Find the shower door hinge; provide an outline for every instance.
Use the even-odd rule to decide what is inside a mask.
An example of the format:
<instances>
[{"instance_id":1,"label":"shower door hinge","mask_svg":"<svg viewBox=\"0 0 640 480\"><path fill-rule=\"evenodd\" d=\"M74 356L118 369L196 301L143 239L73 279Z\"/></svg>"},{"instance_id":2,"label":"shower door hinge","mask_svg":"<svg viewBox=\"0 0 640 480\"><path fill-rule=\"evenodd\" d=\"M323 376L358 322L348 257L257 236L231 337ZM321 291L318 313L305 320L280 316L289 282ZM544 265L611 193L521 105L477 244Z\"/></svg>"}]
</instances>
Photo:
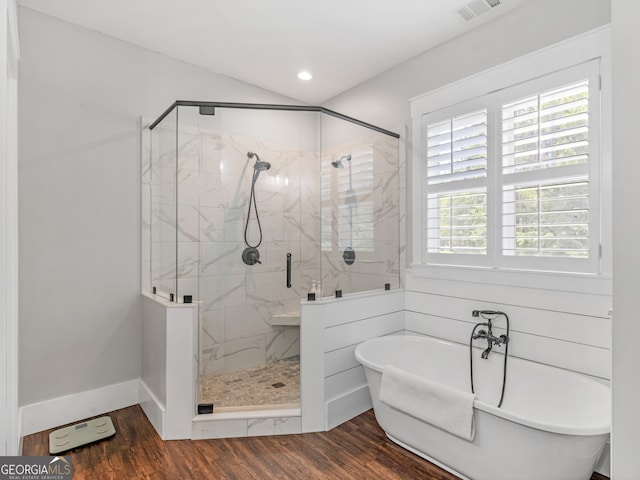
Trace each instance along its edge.
<instances>
[{"instance_id":1,"label":"shower door hinge","mask_svg":"<svg viewBox=\"0 0 640 480\"><path fill-rule=\"evenodd\" d=\"M215 115L215 107L213 106L200 105L199 108L199 114L202 115Z\"/></svg>"},{"instance_id":2,"label":"shower door hinge","mask_svg":"<svg viewBox=\"0 0 640 480\"><path fill-rule=\"evenodd\" d=\"M602 257L602 244L599 244L598 249L598 255L601 260Z\"/></svg>"}]
</instances>

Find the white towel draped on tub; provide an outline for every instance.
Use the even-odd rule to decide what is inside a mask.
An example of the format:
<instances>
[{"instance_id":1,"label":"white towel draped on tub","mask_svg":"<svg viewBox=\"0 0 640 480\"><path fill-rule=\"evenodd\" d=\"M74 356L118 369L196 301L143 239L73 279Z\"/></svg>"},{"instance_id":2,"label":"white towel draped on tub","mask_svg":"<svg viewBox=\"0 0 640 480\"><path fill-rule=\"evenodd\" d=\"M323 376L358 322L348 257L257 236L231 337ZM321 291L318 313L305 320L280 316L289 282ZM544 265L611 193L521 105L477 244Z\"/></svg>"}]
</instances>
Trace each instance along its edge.
<instances>
[{"instance_id":1,"label":"white towel draped on tub","mask_svg":"<svg viewBox=\"0 0 640 480\"><path fill-rule=\"evenodd\" d=\"M389 365L383 369L379 399L383 402L392 407L466 440L473 440L475 433L473 417L473 405L475 398L474 394L461 391Z\"/></svg>"}]
</instances>

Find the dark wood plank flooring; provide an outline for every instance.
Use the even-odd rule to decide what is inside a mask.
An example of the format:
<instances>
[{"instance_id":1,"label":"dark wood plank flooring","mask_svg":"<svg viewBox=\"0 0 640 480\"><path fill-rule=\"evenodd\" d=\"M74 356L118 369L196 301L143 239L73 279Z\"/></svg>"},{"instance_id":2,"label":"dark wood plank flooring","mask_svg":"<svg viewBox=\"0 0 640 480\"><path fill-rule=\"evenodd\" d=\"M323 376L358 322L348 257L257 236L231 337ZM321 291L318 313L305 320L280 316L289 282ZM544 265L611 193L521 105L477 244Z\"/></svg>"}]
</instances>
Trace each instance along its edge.
<instances>
[{"instance_id":1,"label":"dark wood plank flooring","mask_svg":"<svg viewBox=\"0 0 640 480\"><path fill-rule=\"evenodd\" d=\"M317 479L353 480L414 480L457 480L455 476L401 448L388 440L376 422L371 410L328 432L292 435L256 437L215 440L196 440L162 441L138 405L109 413L117 432L113 438L70 452L74 470L73 480L117 479L174 480L199 479L251 480L282 479L308 480ZM23 443L23 455L48 455L48 430L25 437ZM594 473L592 480L602 480L606 478Z\"/></svg>"}]
</instances>

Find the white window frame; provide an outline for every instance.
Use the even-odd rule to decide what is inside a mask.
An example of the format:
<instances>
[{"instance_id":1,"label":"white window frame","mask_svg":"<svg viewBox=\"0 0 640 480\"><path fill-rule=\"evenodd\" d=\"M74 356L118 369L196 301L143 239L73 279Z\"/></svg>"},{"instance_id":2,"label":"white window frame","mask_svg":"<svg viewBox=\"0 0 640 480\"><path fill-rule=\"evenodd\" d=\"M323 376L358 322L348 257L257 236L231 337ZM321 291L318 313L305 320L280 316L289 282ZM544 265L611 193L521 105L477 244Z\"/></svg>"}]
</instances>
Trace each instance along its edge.
<instances>
[{"instance_id":1,"label":"white window frame","mask_svg":"<svg viewBox=\"0 0 640 480\"><path fill-rule=\"evenodd\" d=\"M411 182L413 218L411 236L413 245L412 254L412 273L417 276L478 281L512 283L528 276L527 284L548 286L549 279L566 276L611 279L611 152L610 29L604 27L528 55L412 99L411 104L413 133L412 178ZM590 202L590 218L598 233L591 243L589 261L568 263L559 267L558 259L533 257L504 258L500 245L488 245L488 255L469 255L435 254L425 255L423 232L423 169L422 134L423 118L426 114L436 122L438 112L452 116L478 109L487 96L494 96L499 109L502 103L517 98L517 91L521 86L524 95L532 93L530 82L547 77L551 84L557 79L562 86L564 75L573 76L573 67L599 70L589 81L597 84L590 87L590 127L593 110L599 120L599 135L590 136L590 152L597 158L590 162L589 180L593 183L590 194L599 196L599 202ZM500 211L502 184L489 184L488 189L491 205L487 222L491 228L500 228ZM489 158L496 155L499 144L492 144L489 138ZM501 90L510 93L507 98L500 97ZM501 243L501 234L492 240ZM571 263L583 263L580 268ZM485 257L481 259L471 259L467 257Z\"/></svg>"}]
</instances>

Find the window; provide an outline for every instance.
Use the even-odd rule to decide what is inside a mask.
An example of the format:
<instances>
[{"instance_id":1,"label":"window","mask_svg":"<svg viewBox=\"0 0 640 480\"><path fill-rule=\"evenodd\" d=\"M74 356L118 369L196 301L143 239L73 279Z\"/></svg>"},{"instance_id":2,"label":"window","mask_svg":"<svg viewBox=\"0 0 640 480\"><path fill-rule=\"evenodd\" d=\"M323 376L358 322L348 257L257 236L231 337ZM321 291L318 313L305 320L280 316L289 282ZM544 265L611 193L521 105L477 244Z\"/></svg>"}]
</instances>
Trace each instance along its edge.
<instances>
[{"instance_id":1,"label":"window","mask_svg":"<svg viewBox=\"0 0 640 480\"><path fill-rule=\"evenodd\" d=\"M424 263L481 266L494 268L597 273L600 248L599 213L599 62L595 60L487 94L477 98L422 115L421 129L422 147L422 258Z\"/></svg>"},{"instance_id":2,"label":"window","mask_svg":"<svg viewBox=\"0 0 640 480\"><path fill-rule=\"evenodd\" d=\"M431 253L487 254L487 197L485 181L487 174L487 109L477 111L454 117L428 125L426 129L426 159L427 167L426 182L427 202L426 209L427 215L426 228L427 250ZM483 186L476 189L477 179L481 179Z\"/></svg>"}]
</instances>

